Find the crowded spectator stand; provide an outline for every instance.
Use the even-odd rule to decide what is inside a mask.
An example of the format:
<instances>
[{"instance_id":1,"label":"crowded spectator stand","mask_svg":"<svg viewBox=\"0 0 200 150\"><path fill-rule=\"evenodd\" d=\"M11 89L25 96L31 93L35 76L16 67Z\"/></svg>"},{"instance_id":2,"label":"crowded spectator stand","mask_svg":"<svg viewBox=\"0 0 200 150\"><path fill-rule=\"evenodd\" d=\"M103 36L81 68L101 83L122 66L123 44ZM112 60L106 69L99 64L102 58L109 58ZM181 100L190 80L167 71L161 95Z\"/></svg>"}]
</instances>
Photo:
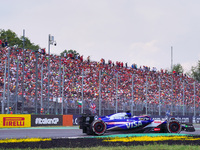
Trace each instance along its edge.
<instances>
[{"instance_id":1,"label":"crowded spectator stand","mask_svg":"<svg viewBox=\"0 0 200 150\"><path fill-rule=\"evenodd\" d=\"M130 110L132 106L135 112L146 113L144 108L148 105L148 113L158 114L159 98L163 113L170 109L172 110L171 113L181 113L184 107L187 114L192 114L194 110L194 104L198 114L200 109L198 109L200 98L199 88L200 84L185 74L180 74L175 72L171 73L166 70L158 70L154 67L142 66L138 67L136 64L132 64L130 67L125 63L117 61L115 64L112 60L105 61L103 58L99 61L92 61L89 56L85 61L82 56L75 56L72 54L68 54L60 58L60 56L51 54L50 56L46 54L45 49L40 49L35 52L27 48L24 52L25 63L24 74L24 105L27 112L34 113L35 101L38 101L38 108L40 108L41 100L41 95L44 107L47 102L48 86L50 86L50 99L52 111L49 113L54 113L55 107L53 100L53 98L61 97L62 93L61 88L62 82L64 81L63 93L64 97L64 109L66 113L76 113L80 113L80 107L78 107L78 101L82 101L84 111L91 110L92 113L98 113L99 105L99 98L101 101L102 111L109 113L114 112L117 103L118 111L123 111ZM22 77L23 73L22 68L23 49L15 47L8 47L6 41L0 41L1 45L0 52L0 96L2 100L2 91L4 91L4 84L6 84L5 94L9 92L11 97L16 98L16 83L18 82L17 94L20 102L22 99ZM6 80L4 81L5 62L8 58L8 50L10 50L10 76L6 71ZM48 59L50 59L50 85L48 85ZM16 80L17 70L17 61L19 61L19 68L18 72L19 76L18 81ZM43 114L47 113L47 108L45 107L41 109ZM36 81L36 64L38 69L38 81ZM57 105L59 114L61 105ZM35 93L36 89L38 92L36 100ZM36 53L38 54L38 61L36 61ZM61 72L59 68L61 63L61 69L65 68ZM43 75L43 81L41 81L41 75ZM99 90L99 84L101 84L101 90ZM8 90L8 79L10 84ZM40 71L43 65L43 72ZM194 92L194 82L195 86L195 95ZM195 104L194 101L194 95L195 97ZM132 82L132 76L134 77Z\"/></svg>"}]
</instances>

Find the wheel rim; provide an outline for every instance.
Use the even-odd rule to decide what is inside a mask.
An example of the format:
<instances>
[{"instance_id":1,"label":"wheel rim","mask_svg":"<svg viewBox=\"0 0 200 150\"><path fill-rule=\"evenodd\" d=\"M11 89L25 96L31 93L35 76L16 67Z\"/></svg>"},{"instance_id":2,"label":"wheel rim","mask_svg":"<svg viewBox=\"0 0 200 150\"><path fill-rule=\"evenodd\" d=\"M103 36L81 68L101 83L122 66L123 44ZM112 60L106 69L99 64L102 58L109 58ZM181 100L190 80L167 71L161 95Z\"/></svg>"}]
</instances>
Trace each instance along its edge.
<instances>
[{"instance_id":1,"label":"wheel rim","mask_svg":"<svg viewBox=\"0 0 200 150\"><path fill-rule=\"evenodd\" d=\"M105 131L105 124L102 122L96 122L94 125L94 129L95 133L101 134L102 133Z\"/></svg>"},{"instance_id":2,"label":"wheel rim","mask_svg":"<svg viewBox=\"0 0 200 150\"><path fill-rule=\"evenodd\" d=\"M170 132L173 133L178 133L180 129L180 124L176 122L170 122L169 127Z\"/></svg>"}]
</instances>

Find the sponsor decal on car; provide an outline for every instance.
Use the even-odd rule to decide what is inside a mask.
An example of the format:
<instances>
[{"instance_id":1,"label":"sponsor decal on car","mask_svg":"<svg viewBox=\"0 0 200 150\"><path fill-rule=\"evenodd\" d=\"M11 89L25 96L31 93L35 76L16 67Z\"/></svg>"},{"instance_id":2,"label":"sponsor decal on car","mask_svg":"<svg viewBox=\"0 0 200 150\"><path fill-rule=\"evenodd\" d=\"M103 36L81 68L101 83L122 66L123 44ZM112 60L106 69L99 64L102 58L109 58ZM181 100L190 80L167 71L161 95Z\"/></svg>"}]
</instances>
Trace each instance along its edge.
<instances>
[{"instance_id":1,"label":"sponsor decal on car","mask_svg":"<svg viewBox=\"0 0 200 150\"><path fill-rule=\"evenodd\" d=\"M137 127L142 126L142 122L140 121L134 121L136 122L127 123L126 126L128 129Z\"/></svg>"},{"instance_id":2,"label":"sponsor decal on car","mask_svg":"<svg viewBox=\"0 0 200 150\"><path fill-rule=\"evenodd\" d=\"M115 125L126 124L128 122L106 122L107 125Z\"/></svg>"},{"instance_id":3,"label":"sponsor decal on car","mask_svg":"<svg viewBox=\"0 0 200 150\"><path fill-rule=\"evenodd\" d=\"M159 120L155 120L154 123L161 123L163 122Z\"/></svg>"},{"instance_id":4,"label":"sponsor decal on car","mask_svg":"<svg viewBox=\"0 0 200 150\"><path fill-rule=\"evenodd\" d=\"M154 131L160 131L160 128L154 128Z\"/></svg>"}]
</instances>

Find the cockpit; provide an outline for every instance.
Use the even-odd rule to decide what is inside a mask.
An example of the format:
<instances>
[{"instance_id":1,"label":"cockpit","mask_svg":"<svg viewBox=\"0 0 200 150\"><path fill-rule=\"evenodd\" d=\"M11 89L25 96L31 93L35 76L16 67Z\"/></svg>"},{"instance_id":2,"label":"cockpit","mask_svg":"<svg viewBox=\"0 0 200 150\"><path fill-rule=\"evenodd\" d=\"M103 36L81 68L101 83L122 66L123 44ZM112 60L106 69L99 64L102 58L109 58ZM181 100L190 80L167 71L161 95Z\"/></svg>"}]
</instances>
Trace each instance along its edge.
<instances>
[{"instance_id":1,"label":"cockpit","mask_svg":"<svg viewBox=\"0 0 200 150\"><path fill-rule=\"evenodd\" d=\"M152 119L148 116L139 116L139 120L147 121Z\"/></svg>"},{"instance_id":2,"label":"cockpit","mask_svg":"<svg viewBox=\"0 0 200 150\"><path fill-rule=\"evenodd\" d=\"M131 117L131 114L130 113L126 113L122 112L124 113L117 113L110 116L109 115L110 120L119 119L126 119Z\"/></svg>"}]
</instances>

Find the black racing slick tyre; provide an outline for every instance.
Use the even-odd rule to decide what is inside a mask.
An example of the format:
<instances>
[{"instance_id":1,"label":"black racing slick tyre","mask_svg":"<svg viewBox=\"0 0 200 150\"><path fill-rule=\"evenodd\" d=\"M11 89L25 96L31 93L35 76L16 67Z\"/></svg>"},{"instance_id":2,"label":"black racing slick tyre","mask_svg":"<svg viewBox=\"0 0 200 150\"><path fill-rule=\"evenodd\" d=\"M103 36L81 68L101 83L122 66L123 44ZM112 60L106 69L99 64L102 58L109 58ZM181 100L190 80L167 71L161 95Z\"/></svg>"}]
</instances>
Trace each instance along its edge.
<instances>
[{"instance_id":1,"label":"black racing slick tyre","mask_svg":"<svg viewBox=\"0 0 200 150\"><path fill-rule=\"evenodd\" d=\"M92 131L91 127L87 127L87 131L86 134L89 135L93 135L93 131Z\"/></svg>"},{"instance_id":2,"label":"black racing slick tyre","mask_svg":"<svg viewBox=\"0 0 200 150\"><path fill-rule=\"evenodd\" d=\"M178 120L169 120L167 123L167 128L169 133L180 133L182 129L181 125Z\"/></svg>"},{"instance_id":3,"label":"black racing slick tyre","mask_svg":"<svg viewBox=\"0 0 200 150\"><path fill-rule=\"evenodd\" d=\"M96 120L92 122L92 129L94 133L94 134L99 135L103 135L106 131L107 126L106 125L104 121L100 120Z\"/></svg>"}]
</instances>

